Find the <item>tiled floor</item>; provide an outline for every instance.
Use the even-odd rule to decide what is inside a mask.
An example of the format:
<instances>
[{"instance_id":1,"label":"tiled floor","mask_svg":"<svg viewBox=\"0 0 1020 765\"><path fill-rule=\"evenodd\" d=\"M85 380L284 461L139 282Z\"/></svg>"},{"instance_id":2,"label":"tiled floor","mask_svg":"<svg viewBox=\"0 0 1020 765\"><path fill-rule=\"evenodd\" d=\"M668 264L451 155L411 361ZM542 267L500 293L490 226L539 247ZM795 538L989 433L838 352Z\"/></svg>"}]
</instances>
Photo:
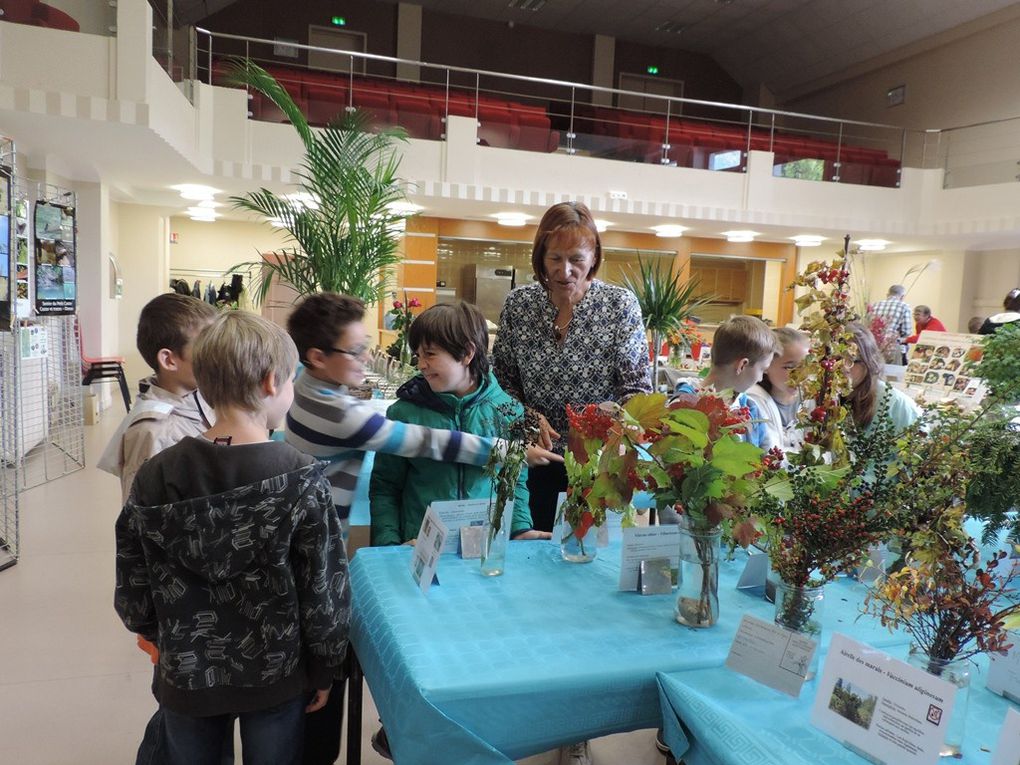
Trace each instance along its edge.
<instances>
[{"instance_id":1,"label":"tiled floor","mask_svg":"<svg viewBox=\"0 0 1020 765\"><path fill-rule=\"evenodd\" d=\"M96 426L86 428L86 469L26 492L21 499L21 561L0 574L0 763L7 765L131 765L144 726L156 705L149 691L151 675L147 658L137 650L133 637L121 625L112 607L114 572L114 522L119 511L119 481L91 466L116 426L119 413L115 408ZM596 765L661 765L663 758L655 750L652 731L639 731L593 741L593 755ZM387 763L371 750L368 739L376 726L376 710L366 691L362 737L364 765ZM523 760L528 765L555 765L557 758L553 752Z\"/></svg>"}]
</instances>

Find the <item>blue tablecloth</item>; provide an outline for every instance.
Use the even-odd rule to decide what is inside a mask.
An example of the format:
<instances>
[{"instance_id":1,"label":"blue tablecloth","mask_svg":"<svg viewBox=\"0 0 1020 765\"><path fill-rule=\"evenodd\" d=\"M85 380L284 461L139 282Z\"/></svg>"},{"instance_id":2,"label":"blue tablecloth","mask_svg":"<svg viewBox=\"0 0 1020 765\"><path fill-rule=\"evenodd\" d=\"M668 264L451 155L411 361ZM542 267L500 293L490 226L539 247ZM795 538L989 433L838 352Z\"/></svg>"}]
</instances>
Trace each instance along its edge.
<instances>
[{"instance_id":1,"label":"blue tablecloth","mask_svg":"<svg viewBox=\"0 0 1020 765\"><path fill-rule=\"evenodd\" d=\"M374 461L375 451L367 451L358 478L349 516L349 526L371 526L369 488Z\"/></svg>"},{"instance_id":2,"label":"blue tablecloth","mask_svg":"<svg viewBox=\"0 0 1020 765\"><path fill-rule=\"evenodd\" d=\"M676 625L672 616L675 595L644 596L618 592L619 545L601 549L595 563L580 565L561 561L558 548L548 542L511 542L505 576L489 579L480 575L479 561L444 555L439 570L440 584L425 597L415 588L409 572L410 548L362 548L350 565L355 608L351 638L400 765L433 765L442 751L442 761L468 765L500 765L556 746L606 734L659 726L662 718L656 674L721 668L743 612L771 620L774 606L734 587L744 561L723 563L720 574L721 620L712 630L694 630ZM858 640L877 646L893 645L897 640L870 618L853 624L865 587L848 581L831 584L824 613L828 629L852 632Z\"/></svg>"},{"instance_id":3,"label":"blue tablecloth","mask_svg":"<svg viewBox=\"0 0 1020 765\"><path fill-rule=\"evenodd\" d=\"M866 765L867 761L810 724L810 712L814 702L818 680L806 683L798 699L793 699L724 668L709 668L690 671L659 673L658 679L663 716L664 738L676 757L692 765ZM973 674L961 761L967 765L985 765L989 763L1010 702L987 691L984 686L984 672L988 662L981 658ZM906 642L900 646L885 649L895 656L906 657Z\"/></svg>"}]
</instances>

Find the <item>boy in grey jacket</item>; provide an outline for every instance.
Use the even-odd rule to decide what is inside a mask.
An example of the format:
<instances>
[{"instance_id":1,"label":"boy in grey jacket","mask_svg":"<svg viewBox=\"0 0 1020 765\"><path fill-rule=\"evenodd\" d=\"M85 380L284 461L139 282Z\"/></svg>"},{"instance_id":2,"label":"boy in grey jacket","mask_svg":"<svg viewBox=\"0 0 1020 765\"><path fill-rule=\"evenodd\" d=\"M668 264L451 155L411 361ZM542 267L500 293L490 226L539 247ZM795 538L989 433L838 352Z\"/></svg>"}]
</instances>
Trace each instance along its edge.
<instances>
[{"instance_id":1,"label":"boy in grey jacket","mask_svg":"<svg viewBox=\"0 0 1020 765\"><path fill-rule=\"evenodd\" d=\"M297 353L287 334L275 325L250 313L232 312L223 315L195 341L192 357L198 386L217 411L217 424L200 437L187 437L149 460L138 472L129 499L117 523L116 609L126 627L156 644L158 651L156 690L164 720L163 761L172 764L217 762L234 717L239 718L246 763L282 765L301 762L304 714L323 707L346 652L350 611L347 565L338 518L319 464L286 444L268 440L269 429L279 426L291 403Z\"/></svg>"}]
</instances>

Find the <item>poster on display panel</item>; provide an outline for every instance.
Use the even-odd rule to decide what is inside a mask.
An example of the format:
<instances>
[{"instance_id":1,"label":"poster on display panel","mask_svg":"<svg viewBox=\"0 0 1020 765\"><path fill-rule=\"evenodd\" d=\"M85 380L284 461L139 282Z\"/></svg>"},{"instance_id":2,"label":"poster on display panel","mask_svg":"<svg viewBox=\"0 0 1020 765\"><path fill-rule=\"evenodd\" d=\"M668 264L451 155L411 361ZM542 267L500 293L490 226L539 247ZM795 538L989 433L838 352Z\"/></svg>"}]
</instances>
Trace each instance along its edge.
<instances>
[{"instance_id":1,"label":"poster on display panel","mask_svg":"<svg viewBox=\"0 0 1020 765\"><path fill-rule=\"evenodd\" d=\"M911 346L904 378L906 391L915 398L922 397L928 401L953 401L965 408L973 407L980 403L986 392L985 384L971 373L974 365L980 361L982 353L981 336L976 335L942 332L922 331L917 343Z\"/></svg>"},{"instance_id":2,"label":"poster on display panel","mask_svg":"<svg viewBox=\"0 0 1020 765\"><path fill-rule=\"evenodd\" d=\"M11 325L11 307L13 302L11 273L12 263L13 232L12 219L12 187L11 176L6 168L0 166L0 329L9 329Z\"/></svg>"},{"instance_id":3,"label":"poster on display panel","mask_svg":"<svg viewBox=\"0 0 1020 765\"><path fill-rule=\"evenodd\" d=\"M35 206L34 226L35 242L35 306L37 315L68 315L75 313L77 271L76 252L75 211L72 207L45 202L37 202Z\"/></svg>"}]
</instances>

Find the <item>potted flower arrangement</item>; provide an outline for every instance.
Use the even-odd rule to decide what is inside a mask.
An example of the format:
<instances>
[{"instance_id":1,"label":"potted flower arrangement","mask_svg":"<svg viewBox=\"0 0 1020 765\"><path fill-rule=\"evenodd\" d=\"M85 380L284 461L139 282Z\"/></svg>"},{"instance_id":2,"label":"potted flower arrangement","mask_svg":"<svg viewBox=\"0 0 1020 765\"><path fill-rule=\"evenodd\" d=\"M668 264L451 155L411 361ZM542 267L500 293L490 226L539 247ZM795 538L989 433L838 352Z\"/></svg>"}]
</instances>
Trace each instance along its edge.
<instances>
[{"instance_id":1,"label":"potted flower arrangement","mask_svg":"<svg viewBox=\"0 0 1020 765\"><path fill-rule=\"evenodd\" d=\"M682 394L667 402L662 394L632 398L624 409L642 423L642 440L646 445L647 459L639 461L637 471L646 489L652 491L659 509L672 508L678 513L681 536L681 566L678 597L673 615L678 623L695 628L712 627L719 619L718 573L722 531L727 530L733 542L745 547L759 535L746 511L750 499L761 489L762 449L740 439L750 422L747 409L734 410L721 396L706 392L699 395Z\"/></svg>"},{"instance_id":2,"label":"potted flower arrangement","mask_svg":"<svg viewBox=\"0 0 1020 765\"><path fill-rule=\"evenodd\" d=\"M568 479L567 495L561 511L566 524L560 541L562 558L566 561L577 563L591 562L597 555L596 537L598 529L605 523L607 510L624 513L624 526L633 525L633 508L630 503L635 490L643 487L635 471L637 453L626 449L625 430L621 407L611 402L575 409L568 405L566 409L570 427L564 461Z\"/></svg>"},{"instance_id":3,"label":"potted flower arrangement","mask_svg":"<svg viewBox=\"0 0 1020 765\"><path fill-rule=\"evenodd\" d=\"M487 576L498 576L504 573L507 544L509 540L509 527L504 521L507 505L513 503L517 486L523 469L527 464L527 449L536 442L539 430L536 416L528 410L522 414L511 405L500 405L497 410L500 421L494 424L494 432L500 433L505 444L505 451L493 450L485 466L485 472L491 478L492 486L483 534L483 546L481 558L481 573Z\"/></svg>"},{"instance_id":4,"label":"potted flower arrangement","mask_svg":"<svg viewBox=\"0 0 1020 765\"><path fill-rule=\"evenodd\" d=\"M421 307L420 301L416 298L408 298L405 290L403 301L397 299L393 300L391 309L386 314L391 317L389 323L392 329L397 332L397 337L393 344L386 350L391 357L398 359L402 365L410 365L412 358L412 353L408 341L409 329L415 318L412 309Z\"/></svg>"},{"instance_id":5,"label":"potted flower arrangement","mask_svg":"<svg viewBox=\"0 0 1020 765\"><path fill-rule=\"evenodd\" d=\"M890 468L898 477L885 499L900 528L902 560L889 575L880 580L865 602L864 612L878 617L883 625L908 632L912 640L909 661L959 687L942 751L945 756L960 756L970 674L966 660L978 653L1004 653L1009 647L1008 629L1020 626L1020 603L1002 597L1015 584L1016 569L999 572L1008 553L1002 550L985 553L964 528L965 517L985 522L983 542L995 544L1003 530L1014 543L1020 536L1020 521L1013 512L1020 483L1016 468L1020 453L1020 432L1012 420L1020 391L1020 329L996 333L985 341L980 359L967 370L984 381L989 392L978 406L967 412L953 404L929 404L922 419L900 437L896 462Z\"/></svg>"},{"instance_id":6,"label":"potted flower arrangement","mask_svg":"<svg viewBox=\"0 0 1020 765\"><path fill-rule=\"evenodd\" d=\"M842 255L830 262L811 262L794 283L806 290L797 300L803 319L803 328L812 338L810 352L796 375L805 399L814 402L801 416L801 426L805 433L804 448L798 453L772 455L766 466L765 479L771 490L759 494L755 513L774 572L778 575L775 620L779 625L817 637L820 633L820 610L824 596L823 585L839 574L859 567L867 558L867 549L886 538L895 524L895 517L884 497L891 480L884 464L895 450L892 429L881 406L869 434L856 433L844 397L852 390L847 372L854 359L854 339L847 325L855 318L850 305L850 270L847 238Z\"/></svg>"},{"instance_id":7,"label":"potted flower arrangement","mask_svg":"<svg viewBox=\"0 0 1020 765\"><path fill-rule=\"evenodd\" d=\"M697 362L700 356L700 349L705 339L698 330L696 322L686 319L667 333L667 342L676 355L678 362L682 364L688 352L690 352L693 360Z\"/></svg>"}]
</instances>

